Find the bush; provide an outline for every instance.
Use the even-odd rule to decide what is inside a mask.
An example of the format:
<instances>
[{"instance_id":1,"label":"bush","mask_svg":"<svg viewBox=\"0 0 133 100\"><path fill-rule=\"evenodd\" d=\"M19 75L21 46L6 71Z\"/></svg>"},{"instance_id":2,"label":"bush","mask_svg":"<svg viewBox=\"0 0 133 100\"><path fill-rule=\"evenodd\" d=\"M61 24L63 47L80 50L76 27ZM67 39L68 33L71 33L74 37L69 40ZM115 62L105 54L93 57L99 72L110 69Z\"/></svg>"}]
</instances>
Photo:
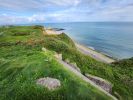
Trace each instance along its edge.
<instances>
[{"instance_id":1,"label":"bush","mask_svg":"<svg viewBox=\"0 0 133 100\"><path fill-rule=\"evenodd\" d=\"M4 32L0 32L0 36L1 38L4 34Z\"/></svg>"},{"instance_id":2,"label":"bush","mask_svg":"<svg viewBox=\"0 0 133 100\"><path fill-rule=\"evenodd\" d=\"M20 36L31 35L29 33L25 32L16 32L18 33L14 33L13 36Z\"/></svg>"},{"instance_id":3,"label":"bush","mask_svg":"<svg viewBox=\"0 0 133 100\"><path fill-rule=\"evenodd\" d=\"M67 49L68 47L69 46L65 43L60 41L60 40L53 38L48 38L44 40L44 46L49 49L55 51L59 53Z\"/></svg>"},{"instance_id":4,"label":"bush","mask_svg":"<svg viewBox=\"0 0 133 100\"><path fill-rule=\"evenodd\" d=\"M37 25L33 26L33 29L39 29L43 31L44 29L44 27L40 25Z\"/></svg>"}]
</instances>

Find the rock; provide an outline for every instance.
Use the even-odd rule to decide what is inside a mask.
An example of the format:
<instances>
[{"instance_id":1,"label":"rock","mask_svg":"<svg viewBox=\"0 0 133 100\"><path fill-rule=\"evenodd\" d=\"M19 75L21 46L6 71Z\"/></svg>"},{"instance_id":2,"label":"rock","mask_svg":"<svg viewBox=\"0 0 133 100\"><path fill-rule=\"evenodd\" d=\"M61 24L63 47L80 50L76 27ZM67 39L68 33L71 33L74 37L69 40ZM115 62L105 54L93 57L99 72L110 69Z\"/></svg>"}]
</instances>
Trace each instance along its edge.
<instances>
[{"instance_id":1,"label":"rock","mask_svg":"<svg viewBox=\"0 0 133 100\"><path fill-rule=\"evenodd\" d=\"M75 62L72 63L68 60L70 59L64 59L66 60L64 61L76 70L81 73L80 69Z\"/></svg>"},{"instance_id":2,"label":"rock","mask_svg":"<svg viewBox=\"0 0 133 100\"><path fill-rule=\"evenodd\" d=\"M3 36L3 33L5 32L0 32L0 36Z\"/></svg>"},{"instance_id":3,"label":"rock","mask_svg":"<svg viewBox=\"0 0 133 100\"><path fill-rule=\"evenodd\" d=\"M48 59L44 59L45 63L46 62L50 61Z\"/></svg>"},{"instance_id":4,"label":"rock","mask_svg":"<svg viewBox=\"0 0 133 100\"><path fill-rule=\"evenodd\" d=\"M37 80L36 84L44 86L50 90L54 90L61 86L61 84L59 80L57 79L52 78L48 77L44 78L41 78Z\"/></svg>"},{"instance_id":5,"label":"rock","mask_svg":"<svg viewBox=\"0 0 133 100\"><path fill-rule=\"evenodd\" d=\"M80 69L77 65L76 63L71 63L68 65L70 65L76 70L81 73Z\"/></svg>"},{"instance_id":6,"label":"rock","mask_svg":"<svg viewBox=\"0 0 133 100\"><path fill-rule=\"evenodd\" d=\"M60 60L61 59L62 61L62 54L58 54Z\"/></svg>"},{"instance_id":7,"label":"rock","mask_svg":"<svg viewBox=\"0 0 133 100\"><path fill-rule=\"evenodd\" d=\"M109 93L112 93L112 84L109 82L99 77L93 76L89 74L85 74L85 76L97 85L99 86Z\"/></svg>"},{"instance_id":8,"label":"rock","mask_svg":"<svg viewBox=\"0 0 133 100\"><path fill-rule=\"evenodd\" d=\"M42 50L42 51L46 52L47 49L43 47Z\"/></svg>"},{"instance_id":9,"label":"rock","mask_svg":"<svg viewBox=\"0 0 133 100\"><path fill-rule=\"evenodd\" d=\"M54 56L58 59L62 60L62 54L57 54L57 52Z\"/></svg>"},{"instance_id":10,"label":"rock","mask_svg":"<svg viewBox=\"0 0 133 100\"><path fill-rule=\"evenodd\" d=\"M69 59L65 59L66 64L67 63L70 63Z\"/></svg>"}]
</instances>

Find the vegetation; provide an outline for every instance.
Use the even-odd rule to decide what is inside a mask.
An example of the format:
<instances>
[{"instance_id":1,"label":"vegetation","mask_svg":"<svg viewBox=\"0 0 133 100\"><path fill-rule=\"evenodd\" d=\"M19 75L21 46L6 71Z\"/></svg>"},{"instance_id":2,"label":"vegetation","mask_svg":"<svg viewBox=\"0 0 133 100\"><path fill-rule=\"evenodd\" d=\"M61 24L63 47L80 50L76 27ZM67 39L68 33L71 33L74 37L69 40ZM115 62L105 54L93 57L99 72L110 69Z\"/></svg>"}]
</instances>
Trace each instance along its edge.
<instances>
[{"instance_id":1,"label":"vegetation","mask_svg":"<svg viewBox=\"0 0 133 100\"><path fill-rule=\"evenodd\" d=\"M61 65L57 62L53 56L55 52L47 50L48 51L44 52L41 50L43 46L46 46L52 49L51 45L54 41L56 46L52 48L55 50L59 47L60 50L62 46L67 47L69 47L69 42L70 42L67 37L64 41L64 42L61 40L63 36L45 36L42 34L42 30L39 29L41 28L35 28L32 26L11 26L13 27L4 28L0 28L0 32L3 32L3 36L0 36L0 68L0 100L78 100L78 99L82 100L86 100L95 99L103 100L112 99L103 93L90 85L83 81L72 73L67 70ZM50 91L46 88L36 84L36 80L43 77L51 77L59 79L61 82L61 87L53 91ZM25 35L17 36L11 35L15 33L20 33L23 32L30 33L30 35ZM70 47L71 47L75 45L71 45Z\"/></svg>"},{"instance_id":2,"label":"vegetation","mask_svg":"<svg viewBox=\"0 0 133 100\"><path fill-rule=\"evenodd\" d=\"M75 62L81 70L83 74L87 73L101 77L109 81L113 84L113 88L112 93L114 95L120 99L128 100L132 100L133 96L133 80L132 82L133 76L133 59L125 60L120 61L113 64L105 64L95 60L95 59L92 58L81 53L75 48L74 44L68 36L65 35L67 34L61 34L57 36L47 36L48 41L47 39L45 42L45 47L46 47L51 50L55 51L59 53L62 53L63 57L63 60L69 59L72 63Z\"/></svg>"},{"instance_id":3,"label":"vegetation","mask_svg":"<svg viewBox=\"0 0 133 100\"><path fill-rule=\"evenodd\" d=\"M60 100L62 96L70 100L70 99L74 100L97 99L108 99L103 93L99 93L99 91L94 89L90 86L83 82L71 73L65 70L61 65L56 62L52 56L54 51L62 54L64 60L68 59L71 62L77 64L83 74L87 73L98 76L105 79L109 81L113 84L113 89L111 93L120 99L125 100L132 100L133 96L133 58L126 60L119 61L111 64L105 64L94 59L79 52L76 48L73 42L66 34L54 35L46 35L42 34L42 28L33 26L16 26L12 27L6 28L1 28L0 31L4 33L0 37L0 43L1 49L0 47L1 52L0 53L1 57L0 64L0 82L1 85L0 94L4 95L0 97L10 98L7 97L15 98L20 100L25 98L28 99L32 97L32 99L37 99L48 98L47 96L54 98L58 94ZM41 88L35 85L35 80L40 77L44 77L45 76L50 76L55 77L61 80L63 86L57 91L51 92L43 88ZM13 36L14 32L27 32L31 35L17 36ZM49 50L50 54L46 54L42 53L41 48L44 47ZM51 58L50 62L45 62L44 59L49 59L47 58ZM16 91L13 96L12 91Z\"/></svg>"},{"instance_id":4,"label":"vegetation","mask_svg":"<svg viewBox=\"0 0 133 100\"><path fill-rule=\"evenodd\" d=\"M64 39L65 41L64 37L66 38L66 36L63 37L62 37L61 41L56 43L56 45L52 43L50 45L46 46L47 48L63 54L63 60L68 59L73 63L74 61L81 70L83 74L87 73L98 76L105 79L109 81L113 84L113 88L112 93L114 95L120 99L127 100L132 100L133 96L133 60L132 58L130 59L119 61L115 63L111 64L105 64L101 62L97 61L94 59L79 52L75 47L76 46L70 46L70 43L68 42L63 41ZM61 35L65 35L66 34L61 34ZM71 42L72 44L74 43L72 42ZM57 39L56 37L55 40ZM59 36L60 38L60 34ZM61 42L62 40L63 42Z\"/></svg>"}]
</instances>

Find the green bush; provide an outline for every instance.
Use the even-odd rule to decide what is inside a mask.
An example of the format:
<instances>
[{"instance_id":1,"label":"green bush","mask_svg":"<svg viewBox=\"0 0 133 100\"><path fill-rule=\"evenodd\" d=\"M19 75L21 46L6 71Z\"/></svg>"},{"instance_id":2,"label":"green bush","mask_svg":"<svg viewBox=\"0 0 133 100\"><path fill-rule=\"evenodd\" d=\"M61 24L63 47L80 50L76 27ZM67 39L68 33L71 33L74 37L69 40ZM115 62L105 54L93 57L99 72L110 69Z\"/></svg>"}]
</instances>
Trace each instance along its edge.
<instances>
[{"instance_id":1,"label":"green bush","mask_svg":"<svg viewBox=\"0 0 133 100\"><path fill-rule=\"evenodd\" d=\"M16 32L18 33L14 33L13 36L21 36L30 35L30 33L24 32Z\"/></svg>"}]
</instances>

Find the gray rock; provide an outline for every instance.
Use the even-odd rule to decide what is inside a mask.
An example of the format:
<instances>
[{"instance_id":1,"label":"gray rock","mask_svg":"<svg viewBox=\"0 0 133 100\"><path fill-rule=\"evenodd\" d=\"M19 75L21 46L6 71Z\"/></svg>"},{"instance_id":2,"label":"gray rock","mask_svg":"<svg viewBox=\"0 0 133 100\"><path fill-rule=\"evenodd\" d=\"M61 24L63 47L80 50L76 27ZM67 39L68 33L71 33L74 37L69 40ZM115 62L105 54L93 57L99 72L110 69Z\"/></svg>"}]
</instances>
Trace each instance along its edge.
<instances>
[{"instance_id":1,"label":"gray rock","mask_svg":"<svg viewBox=\"0 0 133 100\"><path fill-rule=\"evenodd\" d=\"M99 77L93 76L89 74L85 74L85 76L97 85L99 86L109 93L112 93L112 84L106 80L103 79Z\"/></svg>"},{"instance_id":2,"label":"gray rock","mask_svg":"<svg viewBox=\"0 0 133 100\"><path fill-rule=\"evenodd\" d=\"M52 78L48 77L44 78L41 78L36 81L36 84L44 86L50 90L54 90L61 86L61 84L59 80L57 79Z\"/></svg>"},{"instance_id":3,"label":"gray rock","mask_svg":"<svg viewBox=\"0 0 133 100\"><path fill-rule=\"evenodd\" d=\"M75 69L76 70L81 73L80 69L75 62L71 63L69 59L65 59L65 62Z\"/></svg>"},{"instance_id":4,"label":"gray rock","mask_svg":"<svg viewBox=\"0 0 133 100\"><path fill-rule=\"evenodd\" d=\"M42 50L42 51L46 52L47 50L47 49L43 47Z\"/></svg>"},{"instance_id":5,"label":"gray rock","mask_svg":"<svg viewBox=\"0 0 133 100\"><path fill-rule=\"evenodd\" d=\"M76 70L81 73L80 69L77 65L76 63L69 63L69 65L70 65Z\"/></svg>"},{"instance_id":6,"label":"gray rock","mask_svg":"<svg viewBox=\"0 0 133 100\"><path fill-rule=\"evenodd\" d=\"M55 58L62 60L62 54L55 53L57 54L53 55L55 56Z\"/></svg>"},{"instance_id":7,"label":"gray rock","mask_svg":"<svg viewBox=\"0 0 133 100\"><path fill-rule=\"evenodd\" d=\"M70 63L70 60L69 59L65 59L65 60L66 63Z\"/></svg>"}]
</instances>

